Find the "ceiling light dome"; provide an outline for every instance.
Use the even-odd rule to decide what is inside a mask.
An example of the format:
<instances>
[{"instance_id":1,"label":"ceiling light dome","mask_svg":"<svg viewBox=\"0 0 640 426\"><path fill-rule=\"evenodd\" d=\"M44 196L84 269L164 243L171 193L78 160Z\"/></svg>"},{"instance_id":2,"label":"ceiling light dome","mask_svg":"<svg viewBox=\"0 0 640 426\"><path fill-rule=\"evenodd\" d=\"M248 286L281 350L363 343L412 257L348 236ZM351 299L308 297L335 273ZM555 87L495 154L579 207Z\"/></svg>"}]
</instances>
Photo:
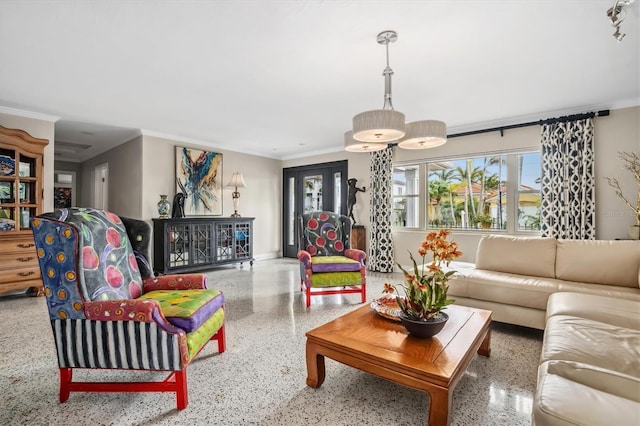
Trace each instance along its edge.
<instances>
[{"instance_id":1,"label":"ceiling light dome","mask_svg":"<svg viewBox=\"0 0 640 426\"><path fill-rule=\"evenodd\" d=\"M353 138L353 131L347 131L344 136L344 140L345 150L351 152L370 152L382 150L388 147L386 144L365 142L358 141Z\"/></svg>"},{"instance_id":2,"label":"ceiling light dome","mask_svg":"<svg viewBox=\"0 0 640 426\"><path fill-rule=\"evenodd\" d=\"M398 146L405 149L426 149L436 147L445 144L447 139L446 129L446 125L443 121L433 120L424 120L406 124L406 135L399 141Z\"/></svg>"},{"instance_id":3,"label":"ceiling light dome","mask_svg":"<svg viewBox=\"0 0 640 426\"><path fill-rule=\"evenodd\" d=\"M392 110L382 110L377 110L367 111L356 115L353 119L353 138L362 142L385 143L395 141L401 138L405 135L405 114Z\"/></svg>"}]
</instances>

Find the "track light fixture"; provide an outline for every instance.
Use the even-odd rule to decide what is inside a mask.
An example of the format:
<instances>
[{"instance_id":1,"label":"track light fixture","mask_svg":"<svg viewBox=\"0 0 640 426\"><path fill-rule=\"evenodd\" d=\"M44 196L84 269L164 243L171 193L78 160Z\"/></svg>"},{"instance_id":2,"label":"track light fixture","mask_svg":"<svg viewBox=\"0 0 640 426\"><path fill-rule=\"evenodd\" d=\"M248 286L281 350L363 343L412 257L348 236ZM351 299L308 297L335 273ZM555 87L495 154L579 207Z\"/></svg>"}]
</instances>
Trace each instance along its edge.
<instances>
[{"instance_id":1,"label":"track light fixture","mask_svg":"<svg viewBox=\"0 0 640 426\"><path fill-rule=\"evenodd\" d=\"M610 21L612 26L615 27L615 31L612 36L619 42L627 35L620 32L620 26L624 19L626 15L625 8L635 2L635 0L616 0L613 6L607 10L607 16Z\"/></svg>"}]
</instances>

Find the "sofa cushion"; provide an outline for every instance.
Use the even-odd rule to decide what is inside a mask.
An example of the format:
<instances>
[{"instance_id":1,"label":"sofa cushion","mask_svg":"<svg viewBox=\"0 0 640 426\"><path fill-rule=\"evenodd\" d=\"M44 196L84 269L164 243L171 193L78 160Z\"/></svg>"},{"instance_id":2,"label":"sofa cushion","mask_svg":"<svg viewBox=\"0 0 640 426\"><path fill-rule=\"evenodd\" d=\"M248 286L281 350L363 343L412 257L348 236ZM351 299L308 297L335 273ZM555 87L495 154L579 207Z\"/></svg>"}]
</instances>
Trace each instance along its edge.
<instances>
[{"instance_id":1,"label":"sofa cushion","mask_svg":"<svg viewBox=\"0 0 640 426\"><path fill-rule=\"evenodd\" d=\"M344 256L316 256L311 258L312 268L312 272L348 272L359 271L361 268L361 264L357 261Z\"/></svg>"},{"instance_id":2,"label":"sofa cushion","mask_svg":"<svg viewBox=\"0 0 640 426\"><path fill-rule=\"evenodd\" d=\"M640 378L640 331L579 317L564 315L553 315L547 320L541 357L541 362L552 360L559 360L579 362Z\"/></svg>"},{"instance_id":3,"label":"sofa cushion","mask_svg":"<svg viewBox=\"0 0 640 426\"><path fill-rule=\"evenodd\" d=\"M624 327L628 325L612 323L604 318L616 317L620 312L625 313L624 305L629 304L634 305L636 314L628 315L631 311L627 311L627 317L631 318L636 317L638 312L640 312L640 289L628 287L621 287L610 285L580 283L558 280L558 292L563 294L567 293L573 295L570 305L575 306L581 295L590 296L594 299L589 299L579 303L581 314L576 316L593 319ZM600 311L602 308L605 312L601 318L595 318L590 314L596 311ZM602 302L603 298L611 299L611 302L607 303Z\"/></svg>"},{"instance_id":4,"label":"sofa cushion","mask_svg":"<svg viewBox=\"0 0 640 426\"><path fill-rule=\"evenodd\" d=\"M532 238L497 235L490 235L482 238L479 243L476 256L476 268L501 272L550 278L555 278L556 244L555 238L548 238L536 237Z\"/></svg>"},{"instance_id":5,"label":"sofa cushion","mask_svg":"<svg viewBox=\"0 0 640 426\"><path fill-rule=\"evenodd\" d=\"M515 275L487 270L474 269L476 270L459 270L457 274L453 276L449 282L449 289L448 294L452 299L456 296L464 297L538 309L545 310L549 296L558 290L558 280L533 276Z\"/></svg>"},{"instance_id":6,"label":"sofa cushion","mask_svg":"<svg viewBox=\"0 0 640 426\"><path fill-rule=\"evenodd\" d=\"M223 306L224 302L224 296L220 291L214 290L199 290L157 290L151 291L139 297L139 299L148 300L154 300L159 303L161 311L165 317L171 324L184 330L189 333L197 329L206 321L210 319L215 312Z\"/></svg>"},{"instance_id":7,"label":"sofa cushion","mask_svg":"<svg viewBox=\"0 0 640 426\"><path fill-rule=\"evenodd\" d=\"M311 281L310 286L314 288L327 287L355 286L363 284L363 275L359 272L332 272L330 273L313 273L311 276Z\"/></svg>"},{"instance_id":8,"label":"sofa cushion","mask_svg":"<svg viewBox=\"0 0 640 426\"><path fill-rule=\"evenodd\" d=\"M640 267L640 241L615 241L593 240L557 240L556 278L563 280L639 288L638 273Z\"/></svg>"},{"instance_id":9,"label":"sofa cushion","mask_svg":"<svg viewBox=\"0 0 640 426\"><path fill-rule=\"evenodd\" d=\"M550 361L541 364L538 370L538 378L532 411L533 425L582 425L586 424L601 425L640 425L640 408L637 389L640 384L635 378L582 364L559 361ZM628 397L635 393L635 398Z\"/></svg>"}]
</instances>

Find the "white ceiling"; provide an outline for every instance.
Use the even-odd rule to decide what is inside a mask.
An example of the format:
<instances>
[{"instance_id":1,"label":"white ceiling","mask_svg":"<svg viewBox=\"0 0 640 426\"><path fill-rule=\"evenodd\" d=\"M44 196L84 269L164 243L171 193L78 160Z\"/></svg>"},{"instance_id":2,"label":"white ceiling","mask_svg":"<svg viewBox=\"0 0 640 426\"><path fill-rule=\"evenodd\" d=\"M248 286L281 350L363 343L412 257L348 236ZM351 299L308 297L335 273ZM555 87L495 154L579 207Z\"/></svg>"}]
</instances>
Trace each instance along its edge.
<instances>
[{"instance_id":1,"label":"white ceiling","mask_svg":"<svg viewBox=\"0 0 640 426\"><path fill-rule=\"evenodd\" d=\"M618 44L606 15L614 0L574 1L265 1L28 1L0 0L0 106L57 116L56 141L93 146L86 149L67 148L66 159L82 161L142 133L162 135L209 146L283 159L343 149L343 133L351 127L351 117L361 111L383 108L385 50L375 39L380 30L396 29L399 40L390 46L390 64L393 69L393 105L411 121L436 118L448 123L449 133L591 110L640 105L640 1L631 5L621 28L628 36Z\"/></svg>"}]
</instances>

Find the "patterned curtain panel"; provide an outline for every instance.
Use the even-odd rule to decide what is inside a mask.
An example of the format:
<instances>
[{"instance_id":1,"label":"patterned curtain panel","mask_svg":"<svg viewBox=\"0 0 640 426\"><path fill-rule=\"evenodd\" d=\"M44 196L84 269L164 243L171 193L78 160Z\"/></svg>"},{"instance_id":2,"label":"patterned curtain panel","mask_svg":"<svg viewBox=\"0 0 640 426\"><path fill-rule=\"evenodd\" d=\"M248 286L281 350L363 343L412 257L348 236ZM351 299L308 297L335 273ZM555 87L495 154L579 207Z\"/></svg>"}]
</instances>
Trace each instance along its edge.
<instances>
[{"instance_id":1,"label":"patterned curtain panel","mask_svg":"<svg viewBox=\"0 0 640 426\"><path fill-rule=\"evenodd\" d=\"M372 152L370 159L370 176L371 188L369 192L370 196L370 219L369 252L367 266L369 270L381 272L393 272L394 264L394 258L391 228L391 202L392 180L392 158L393 148L388 148L383 150Z\"/></svg>"},{"instance_id":2,"label":"patterned curtain panel","mask_svg":"<svg viewBox=\"0 0 640 426\"><path fill-rule=\"evenodd\" d=\"M595 239L595 190L593 142L594 136L592 118L561 123L546 124L542 126L542 174L541 197L541 224L542 236L569 239Z\"/></svg>"}]
</instances>

